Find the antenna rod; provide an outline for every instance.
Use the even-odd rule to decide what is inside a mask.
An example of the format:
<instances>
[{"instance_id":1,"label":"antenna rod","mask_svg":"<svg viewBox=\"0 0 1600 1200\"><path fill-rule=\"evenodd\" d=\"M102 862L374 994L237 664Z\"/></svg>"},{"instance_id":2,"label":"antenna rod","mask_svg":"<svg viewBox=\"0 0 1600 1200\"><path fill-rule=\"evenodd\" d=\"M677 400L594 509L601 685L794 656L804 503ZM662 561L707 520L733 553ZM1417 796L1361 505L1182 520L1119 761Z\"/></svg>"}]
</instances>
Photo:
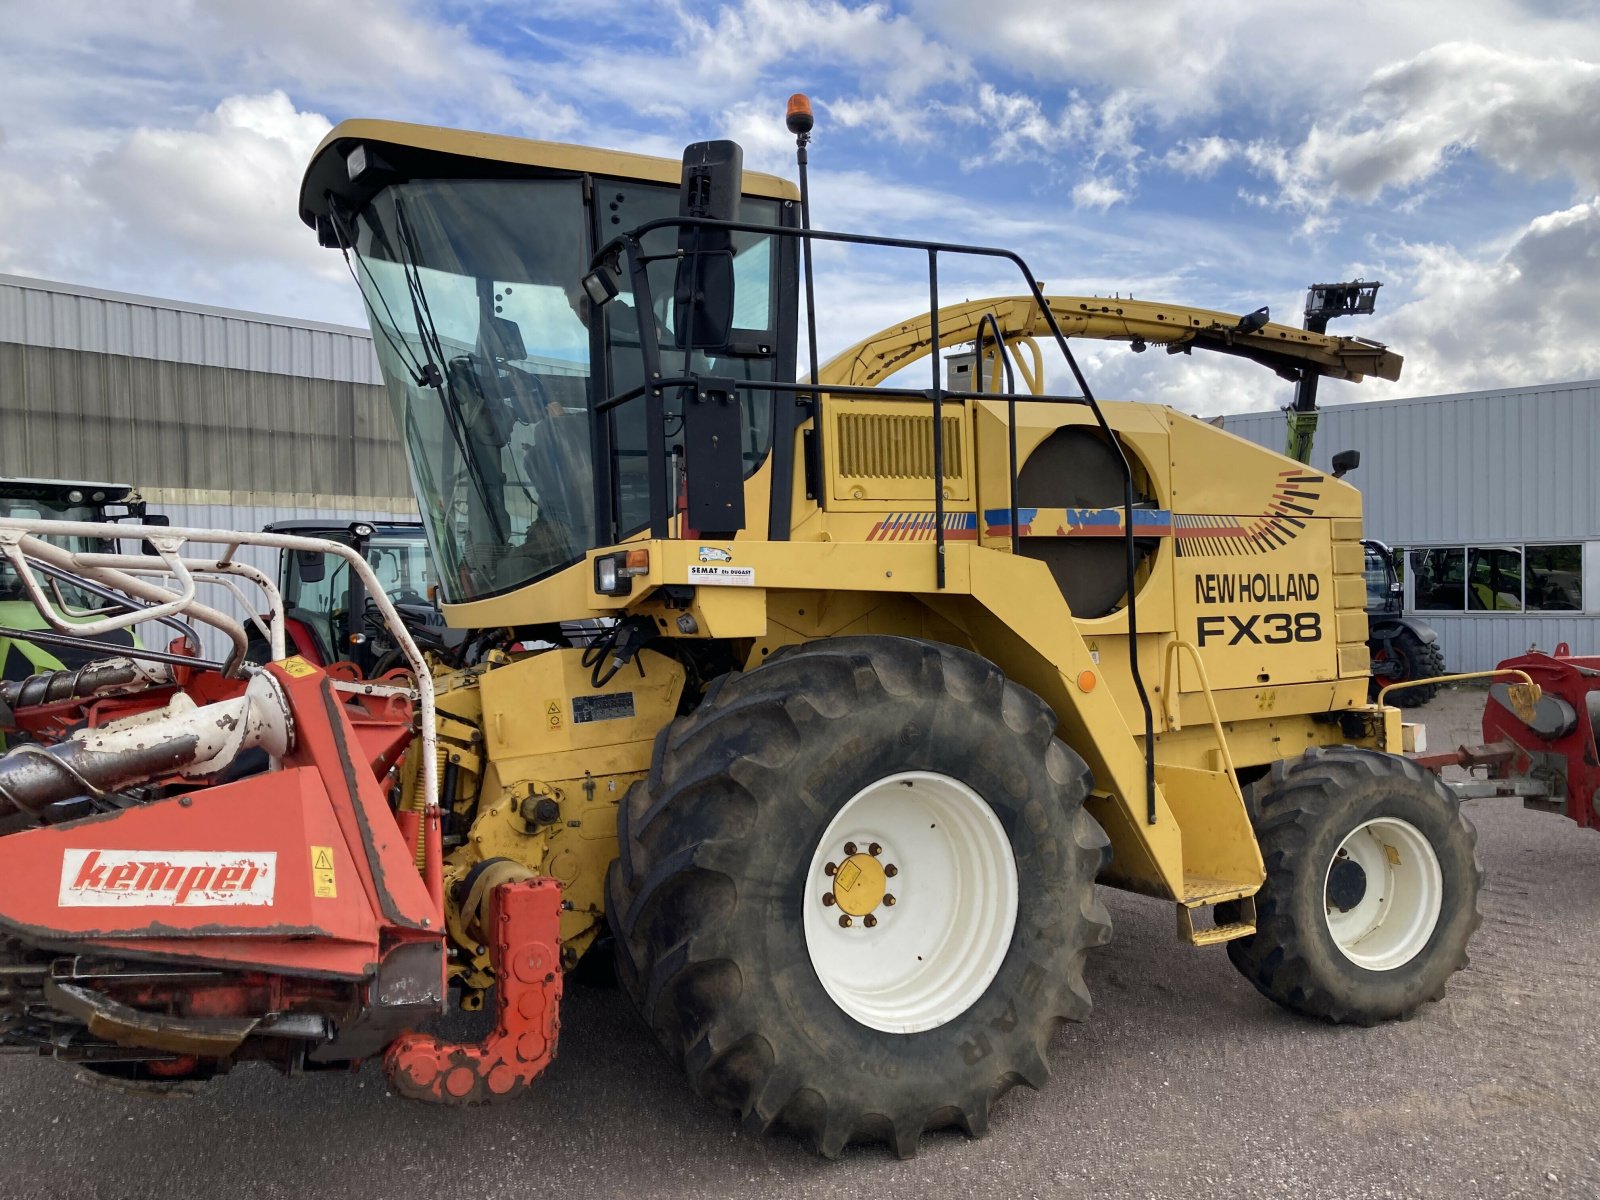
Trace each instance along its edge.
<instances>
[{"instance_id":1,"label":"antenna rod","mask_svg":"<svg viewBox=\"0 0 1600 1200\"><path fill-rule=\"evenodd\" d=\"M800 193L801 225L804 231L811 230L808 177L808 145L814 124L814 118L809 97L802 93L796 93L789 98L786 115L786 126L796 137L798 174ZM803 236L801 240L808 330L810 381L813 386L817 386L819 374L811 240Z\"/></svg>"}]
</instances>

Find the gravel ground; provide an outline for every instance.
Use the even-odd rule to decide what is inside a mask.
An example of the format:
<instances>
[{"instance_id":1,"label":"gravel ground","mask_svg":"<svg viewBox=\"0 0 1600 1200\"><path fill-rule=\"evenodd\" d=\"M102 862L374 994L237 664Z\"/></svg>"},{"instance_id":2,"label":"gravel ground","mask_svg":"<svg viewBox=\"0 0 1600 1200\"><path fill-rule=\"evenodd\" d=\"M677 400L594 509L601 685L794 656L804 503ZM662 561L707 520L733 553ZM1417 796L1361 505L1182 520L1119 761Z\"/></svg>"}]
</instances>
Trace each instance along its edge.
<instances>
[{"instance_id":1,"label":"gravel ground","mask_svg":"<svg viewBox=\"0 0 1600 1200\"><path fill-rule=\"evenodd\" d=\"M821 1162L789 1139L752 1139L697 1099L659 1055L618 992L569 989L561 1056L528 1098L504 1107L461 1112L431 1109L386 1097L380 1074L285 1080L264 1069L243 1069L188 1100L146 1101L76 1084L67 1068L27 1058L0 1059L0 1195L16 1198L366 1197L657 1196L759 1194L764 1197L965 1196L1494 1197L1600 1197L1600 836L1503 800L1469 803L1487 879L1470 967L1455 979L1445 999L1406 1023L1366 1031L1310 1024L1266 1003L1236 974L1222 949L1199 950L1175 942L1171 906L1110 892L1115 937L1088 969L1097 1009L1089 1023L1063 1031L1052 1048L1054 1078L1042 1092L1015 1091L997 1107L990 1136L973 1143L954 1133L925 1137L918 1158L901 1163L880 1148L851 1149L840 1163ZM1421 712L1435 750L1473 739L1482 692L1446 692Z\"/></svg>"}]
</instances>

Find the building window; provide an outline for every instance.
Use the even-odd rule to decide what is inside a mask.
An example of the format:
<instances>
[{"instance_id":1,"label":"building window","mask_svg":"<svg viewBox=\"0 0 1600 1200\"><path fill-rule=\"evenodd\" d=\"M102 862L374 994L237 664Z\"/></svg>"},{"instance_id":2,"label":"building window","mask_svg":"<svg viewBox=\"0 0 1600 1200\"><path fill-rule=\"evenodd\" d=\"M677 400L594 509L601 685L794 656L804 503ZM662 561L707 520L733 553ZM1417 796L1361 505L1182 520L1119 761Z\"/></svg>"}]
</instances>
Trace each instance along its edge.
<instances>
[{"instance_id":1,"label":"building window","mask_svg":"<svg viewBox=\"0 0 1600 1200\"><path fill-rule=\"evenodd\" d=\"M1528 546L1503 544L1459 547L1437 547L1412 550L1403 558L1414 576L1415 605L1418 611L1514 613L1518 612L1583 611L1583 547L1577 544Z\"/></svg>"},{"instance_id":2,"label":"building window","mask_svg":"<svg viewBox=\"0 0 1600 1200\"><path fill-rule=\"evenodd\" d=\"M1522 611L1522 552L1519 546L1471 546L1468 551L1467 586L1466 592L1467 608L1472 611L1516 612Z\"/></svg>"},{"instance_id":3,"label":"building window","mask_svg":"<svg viewBox=\"0 0 1600 1200\"><path fill-rule=\"evenodd\" d=\"M1548 545L1526 547L1526 606L1529 611L1583 611L1582 545Z\"/></svg>"},{"instance_id":4,"label":"building window","mask_svg":"<svg viewBox=\"0 0 1600 1200\"><path fill-rule=\"evenodd\" d=\"M1465 554L1464 549L1456 547L1413 550L1409 556L1409 562L1415 577L1415 591L1416 609L1426 611L1462 611L1465 607L1464 572Z\"/></svg>"}]
</instances>

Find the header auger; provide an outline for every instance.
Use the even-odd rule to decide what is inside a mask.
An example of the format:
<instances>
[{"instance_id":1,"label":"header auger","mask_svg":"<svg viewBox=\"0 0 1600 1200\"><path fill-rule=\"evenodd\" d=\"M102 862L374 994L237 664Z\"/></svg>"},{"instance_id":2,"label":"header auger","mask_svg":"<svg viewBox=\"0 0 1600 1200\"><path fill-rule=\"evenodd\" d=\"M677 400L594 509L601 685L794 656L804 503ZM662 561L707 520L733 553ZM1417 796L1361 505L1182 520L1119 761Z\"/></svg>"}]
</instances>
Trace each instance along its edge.
<instances>
[{"instance_id":1,"label":"header auger","mask_svg":"<svg viewBox=\"0 0 1600 1200\"><path fill-rule=\"evenodd\" d=\"M1383 348L1183 307L1046 298L1024 261L1007 250L813 230L804 196L783 179L743 171L732 143L696 143L681 162L367 120L338 126L312 157L299 206L324 243L345 253L365 297L451 625L474 631L462 663L379 696L290 661L190 674L227 701L253 687L284 698L293 742L265 747L268 774L148 779L115 798L116 812L13 834L0 849L29 865L0 908L16 967L7 1039L62 1055L61 1024L140 1063L144 1078L202 1075L260 1047L291 1068L382 1055L401 1093L460 1103L516 1094L554 1052L562 973L603 955L695 1090L757 1131L787 1128L830 1156L861 1139L910 1155L927 1127L983 1132L993 1100L1015 1082L1043 1083L1050 1031L1090 1012L1082 963L1110 934L1096 881L1172 903L1186 940L1222 944L1251 983L1277 1003L1325 1020L1367 1023L1405 1016L1443 991L1476 921L1472 834L1449 795L1400 757L1398 711L1369 703L1359 495L1349 486L1167 408L1097 399L1071 353L1070 336L1111 336L1246 354L1274 368L1394 376L1400 360ZM929 313L871 337L827 366L798 318L816 243L920 253L928 267ZM144 890L114 911L65 903L90 851L126 884L200 864L255 896L271 854L276 891L264 907L232 900L189 914ZM951 307L939 300L940 265L972 256L1016 273L1018 296ZM481 1046L443 1046L419 1030L447 991L464 1008L496 1003L496 1030ZM977 356L971 388L949 386L940 356L961 347ZM907 366L926 357L930 379L902 387Z\"/></svg>"}]
</instances>

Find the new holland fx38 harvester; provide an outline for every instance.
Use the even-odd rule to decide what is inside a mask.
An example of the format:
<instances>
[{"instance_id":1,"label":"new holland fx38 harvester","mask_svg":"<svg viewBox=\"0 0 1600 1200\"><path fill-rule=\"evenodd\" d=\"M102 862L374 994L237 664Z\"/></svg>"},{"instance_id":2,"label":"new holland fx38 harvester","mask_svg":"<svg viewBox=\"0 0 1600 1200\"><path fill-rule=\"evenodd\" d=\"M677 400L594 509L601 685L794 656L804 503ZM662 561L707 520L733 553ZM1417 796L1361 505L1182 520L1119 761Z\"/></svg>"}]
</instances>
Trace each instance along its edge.
<instances>
[{"instance_id":1,"label":"new holland fx38 harvester","mask_svg":"<svg viewBox=\"0 0 1600 1200\"><path fill-rule=\"evenodd\" d=\"M563 975L590 954L613 954L622 985L697 1091L756 1130L787 1127L831 1156L852 1140L882 1139L909 1155L926 1127L983 1131L992 1102L1014 1082L1043 1083L1051 1031L1090 1012L1083 959L1112 935L1096 882L1172 903L1180 938L1218 944L1262 994L1310 1017L1363 1024L1403 1017L1442 995L1477 922L1473 834L1448 792L1402 756L1399 711L1369 702L1360 499L1354 488L1166 407L1097 401L1068 349L1074 335L1238 354L1284 373L1396 376L1400 359L1380 346L1197 309L1045 295L1021 259L1005 251L812 230L800 188L742 168L732 142L696 143L681 161L360 120L334 129L308 166L299 207L326 247L347 256L366 301L452 626L472 629L463 666L429 670L386 600L378 606L416 676L408 686L335 679L296 657L267 665L224 662L125 660L15 686L4 697L31 741L0 761L0 1039L136 1083L170 1087L254 1059L301 1071L381 1056L393 1087L410 1096L465 1104L516 1095L555 1052ZM189 529L146 531L163 557L67 554L16 521L0 524L0 547L21 572L40 561L127 589L135 620L166 608L228 627L186 581L230 572L232 544L297 540ZM812 249L925 264L928 311L817 362ZM1016 277L1014 296L945 305L938 281L975 264ZM423 1027L450 1002L496 1014L482 1043L450 1043ZM944 379L942 355L969 353L967 379ZM795 107L802 179L809 114Z\"/></svg>"}]
</instances>

